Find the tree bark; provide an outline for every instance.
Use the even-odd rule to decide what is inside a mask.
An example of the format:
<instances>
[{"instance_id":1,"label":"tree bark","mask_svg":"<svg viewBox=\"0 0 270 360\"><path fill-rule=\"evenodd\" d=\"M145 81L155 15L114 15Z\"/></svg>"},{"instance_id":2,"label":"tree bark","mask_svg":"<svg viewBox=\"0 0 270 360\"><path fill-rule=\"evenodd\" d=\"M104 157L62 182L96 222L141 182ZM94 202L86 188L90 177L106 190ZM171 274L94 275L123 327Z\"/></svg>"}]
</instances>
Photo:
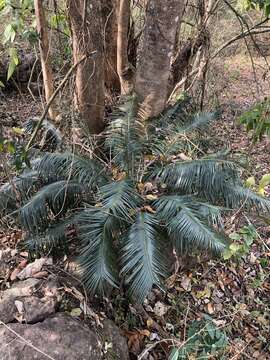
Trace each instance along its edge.
<instances>
[{"instance_id":1,"label":"tree bark","mask_svg":"<svg viewBox=\"0 0 270 360\"><path fill-rule=\"evenodd\" d=\"M141 109L144 113L146 118L156 116L164 110L168 94L169 79L171 68L171 59L173 55L177 28L179 26L180 18L185 4L183 0L149 0L146 11L146 17L145 28L141 39L140 50L135 83L135 90L141 103Z\"/></svg>"},{"instance_id":2,"label":"tree bark","mask_svg":"<svg viewBox=\"0 0 270 360\"><path fill-rule=\"evenodd\" d=\"M121 94L126 95L132 92L133 88L133 82L134 72L130 63L128 59L128 37L130 22L130 0L119 0L118 25L117 48L117 69L120 80L121 86Z\"/></svg>"},{"instance_id":3,"label":"tree bark","mask_svg":"<svg viewBox=\"0 0 270 360\"><path fill-rule=\"evenodd\" d=\"M117 70L117 47L118 25L118 6L119 0L104 0L102 6L102 11L104 34L104 41L105 63L105 85L107 90L112 94L119 94L121 89L119 76Z\"/></svg>"},{"instance_id":4,"label":"tree bark","mask_svg":"<svg viewBox=\"0 0 270 360\"><path fill-rule=\"evenodd\" d=\"M53 80L53 74L50 61L50 46L48 34L48 31L44 9L42 4L42 0L35 0L34 3L36 19L37 27L37 31L39 35L39 47L42 70L42 73L44 86L46 103L48 103L54 91ZM55 108L55 104L52 104L49 110L49 117L54 120L57 115Z\"/></svg>"},{"instance_id":5,"label":"tree bark","mask_svg":"<svg viewBox=\"0 0 270 360\"><path fill-rule=\"evenodd\" d=\"M104 68L103 31L100 0L68 0L68 8L72 34L73 55L74 63L76 63L85 55L89 55L92 51L96 51L95 56L88 58L77 67L75 83L75 105L85 123L88 127L91 133L98 133L102 131L104 127L104 101L105 97L104 92Z\"/></svg>"}]
</instances>

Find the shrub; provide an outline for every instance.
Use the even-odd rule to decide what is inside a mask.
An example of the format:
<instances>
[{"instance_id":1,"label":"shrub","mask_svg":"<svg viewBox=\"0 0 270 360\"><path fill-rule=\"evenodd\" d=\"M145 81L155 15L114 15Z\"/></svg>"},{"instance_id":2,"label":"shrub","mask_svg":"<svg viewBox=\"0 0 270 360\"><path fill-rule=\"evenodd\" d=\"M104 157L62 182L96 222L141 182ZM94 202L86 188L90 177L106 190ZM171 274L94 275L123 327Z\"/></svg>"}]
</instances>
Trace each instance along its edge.
<instances>
[{"instance_id":1,"label":"shrub","mask_svg":"<svg viewBox=\"0 0 270 360\"><path fill-rule=\"evenodd\" d=\"M174 247L181 256L196 249L214 254L222 253L228 246L228 241L223 231L222 214L223 207L230 208L242 207L266 212L270 210L270 201L243 187L240 180L240 170L236 163L226 158L225 152L209 155L204 151L205 141L202 135L217 117L217 113L194 113L188 101L181 101L167 109L162 116L149 122L143 121L137 113L136 102L130 99L115 112L104 134L105 140L105 153L102 160L95 156L91 159L72 153L46 153L31 161L31 169L27 169L11 183L1 188L1 211L7 214L12 213L27 234L24 245L29 251L40 254L47 253L52 249L67 246L66 227L72 224L76 227L81 244L78 259L81 266L83 279L87 288L94 293L104 293L108 286L118 286L120 278L124 278L132 297L141 302L154 285L160 287L168 269L167 261Z\"/></svg>"}]
</instances>

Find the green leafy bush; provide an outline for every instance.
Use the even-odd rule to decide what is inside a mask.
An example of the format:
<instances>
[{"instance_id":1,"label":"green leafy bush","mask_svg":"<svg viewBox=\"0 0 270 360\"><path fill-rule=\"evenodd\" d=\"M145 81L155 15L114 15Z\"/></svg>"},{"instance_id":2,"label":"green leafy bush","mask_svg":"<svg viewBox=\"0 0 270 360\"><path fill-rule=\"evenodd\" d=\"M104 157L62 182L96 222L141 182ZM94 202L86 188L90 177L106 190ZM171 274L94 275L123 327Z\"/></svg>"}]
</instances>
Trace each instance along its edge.
<instances>
[{"instance_id":1,"label":"green leafy bush","mask_svg":"<svg viewBox=\"0 0 270 360\"><path fill-rule=\"evenodd\" d=\"M270 201L241 186L239 167L222 152L210 155L205 152L203 132L208 131L218 114L212 113L195 113L187 101L180 101L165 111L162 116L146 123L137 114L136 102L130 99L115 112L104 134L105 141L103 157L95 156L91 159L72 153L45 153L31 160L31 169L25 169L24 173L2 188L0 194L1 209L3 214L13 214L27 234L24 245L29 251L39 254L47 253L56 247L64 248L67 243L66 232L67 226L74 225L81 243L78 259L81 266L83 279L87 288L93 292L104 293L108 286L118 286L123 277L130 293L137 301L142 301L154 285L162 288L162 280L167 275L168 263L173 247L183 256L194 249L220 255L227 248L229 242L224 233L222 221L222 209L240 207L265 212L270 212Z\"/></svg>"},{"instance_id":2,"label":"green leafy bush","mask_svg":"<svg viewBox=\"0 0 270 360\"><path fill-rule=\"evenodd\" d=\"M233 257L241 257L248 254L253 243L258 236L258 234L256 230L253 225L249 224L251 225L245 226L242 228L237 232L230 234L230 239L234 241L234 242L230 244L228 248L224 251L223 256L224 259L227 260Z\"/></svg>"},{"instance_id":3,"label":"green leafy bush","mask_svg":"<svg viewBox=\"0 0 270 360\"><path fill-rule=\"evenodd\" d=\"M251 131L253 138L254 142L260 141L263 135L267 135L270 136L270 103L269 99L267 99L260 103L259 103L251 109L243 114L240 118L240 122L246 126L247 131Z\"/></svg>"},{"instance_id":4,"label":"green leafy bush","mask_svg":"<svg viewBox=\"0 0 270 360\"><path fill-rule=\"evenodd\" d=\"M215 356L221 355L226 349L228 345L228 339L224 330L218 328L218 327L209 316L206 315L205 318L199 321L194 321L189 328L187 334L188 339L182 347L176 348L178 347L173 348L170 355L169 360L182 360L189 359L192 354L192 358L205 359L211 359Z\"/></svg>"}]
</instances>

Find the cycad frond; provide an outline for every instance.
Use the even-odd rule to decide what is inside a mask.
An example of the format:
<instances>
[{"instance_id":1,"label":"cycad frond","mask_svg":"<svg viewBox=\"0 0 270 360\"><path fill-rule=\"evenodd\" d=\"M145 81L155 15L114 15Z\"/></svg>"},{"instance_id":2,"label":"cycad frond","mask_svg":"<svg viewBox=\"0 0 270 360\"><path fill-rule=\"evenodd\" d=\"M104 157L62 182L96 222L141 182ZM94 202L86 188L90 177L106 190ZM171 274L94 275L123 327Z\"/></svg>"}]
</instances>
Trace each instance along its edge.
<instances>
[{"instance_id":1,"label":"cycad frond","mask_svg":"<svg viewBox=\"0 0 270 360\"><path fill-rule=\"evenodd\" d=\"M205 131L213 121L217 119L218 114L219 113L215 112L196 113L190 120L187 116L185 123L181 122L162 128L156 134L155 132L150 136L148 149L151 149L152 155L161 156L167 158L173 155L176 155L180 153L188 154L193 153L197 153L200 148L202 140L198 135Z\"/></svg>"},{"instance_id":2,"label":"cycad frond","mask_svg":"<svg viewBox=\"0 0 270 360\"><path fill-rule=\"evenodd\" d=\"M142 203L142 199L136 191L132 181L128 180L121 180L123 181L113 182L108 184L100 188L100 199L102 203L104 210L109 210L116 218L123 219L130 219L132 214L131 215L131 211L135 212L136 208L138 208Z\"/></svg>"},{"instance_id":3,"label":"cycad frond","mask_svg":"<svg viewBox=\"0 0 270 360\"><path fill-rule=\"evenodd\" d=\"M263 197L258 195L252 191L237 184L232 184L228 183L224 189L223 195L224 201L228 207L234 208L243 207L243 209L253 209L259 212L270 212L270 199Z\"/></svg>"},{"instance_id":4,"label":"cycad frond","mask_svg":"<svg viewBox=\"0 0 270 360\"><path fill-rule=\"evenodd\" d=\"M114 235L116 235L119 230L118 223L113 215L109 214L108 210L104 210L99 208L87 208L78 215L77 220L79 232L79 236L83 244L81 248L80 255L78 259L82 269L82 276L86 286L92 293L98 292L103 295L108 285L116 287L118 286L118 278L117 265L115 250L113 246Z\"/></svg>"},{"instance_id":5,"label":"cycad frond","mask_svg":"<svg viewBox=\"0 0 270 360\"><path fill-rule=\"evenodd\" d=\"M104 168L101 164L96 161L92 159L85 158L72 153L46 153L37 166L37 168L40 175L44 177L54 176L57 174L58 177L77 181L82 184L89 186L98 185L103 185L106 181L106 176Z\"/></svg>"},{"instance_id":6,"label":"cycad frond","mask_svg":"<svg viewBox=\"0 0 270 360\"><path fill-rule=\"evenodd\" d=\"M176 195L164 195L155 201L153 205L157 213L159 218L164 222L168 224L182 209L193 210L198 214L200 214L200 218L207 222L210 225L214 225L220 228L223 227L221 215L221 208L201 201L197 199L191 195L182 195L184 196Z\"/></svg>"},{"instance_id":7,"label":"cycad frond","mask_svg":"<svg viewBox=\"0 0 270 360\"><path fill-rule=\"evenodd\" d=\"M143 121L136 116L136 112L137 108L134 99L131 99L126 105L125 107L120 108L121 111L113 115L113 119L111 120L105 133L106 137L105 146L109 151L111 156L111 160L122 170L126 171L130 177L134 177L136 174L136 170L141 160L142 160L144 143L146 134Z\"/></svg>"},{"instance_id":8,"label":"cycad frond","mask_svg":"<svg viewBox=\"0 0 270 360\"><path fill-rule=\"evenodd\" d=\"M232 181L238 178L238 167L234 162L226 160L206 159L200 159L189 161L177 162L164 166L159 172L157 176L160 180L174 189L190 193L199 191L210 195L213 191L221 191L225 181Z\"/></svg>"},{"instance_id":9,"label":"cycad frond","mask_svg":"<svg viewBox=\"0 0 270 360\"><path fill-rule=\"evenodd\" d=\"M161 286L162 283L161 279L166 275L166 263L164 249L164 244L162 247L160 236L156 228L159 222L154 217L154 215L143 212L139 212L134 223L123 237L123 243L121 260L122 264L121 273L125 275L132 296L139 301L142 302L151 289L153 285Z\"/></svg>"},{"instance_id":10,"label":"cycad frond","mask_svg":"<svg viewBox=\"0 0 270 360\"><path fill-rule=\"evenodd\" d=\"M49 120L45 119L42 123L42 128L45 132L44 137L45 142L49 144L50 145L52 149L57 149L55 148L60 147L63 141L63 137L59 129L56 128ZM29 119L28 119L24 126L24 128L26 132L31 134L35 128L39 121L39 117L34 117Z\"/></svg>"},{"instance_id":11,"label":"cycad frond","mask_svg":"<svg viewBox=\"0 0 270 360\"><path fill-rule=\"evenodd\" d=\"M197 210L186 207L181 209L179 213L172 219L168 225L168 231L169 235L174 242L177 249L180 253L184 252L188 250L196 248L202 251L209 251L218 254L225 250L228 244L228 242L223 234L220 233L211 228L206 221L202 218L200 213Z\"/></svg>"},{"instance_id":12,"label":"cycad frond","mask_svg":"<svg viewBox=\"0 0 270 360\"><path fill-rule=\"evenodd\" d=\"M0 187L0 214L8 213L15 210L19 206L24 202L30 198L34 191L38 189L41 186L42 182L36 171L28 171L15 178L10 182L5 184Z\"/></svg>"},{"instance_id":13,"label":"cycad frond","mask_svg":"<svg viewBox=\"0 0 270 360\"><path fill-rule=\"evenodd\" d=\"M151 120L149 124L149 131L157 134L161 132L165 129L166 131L177 124L179 125L183 125L187 122L187 118L189 115L193 106L191 99L187 97L183 98L185 99L180 99L174 104L166 109L162 115L157 118Z\"/></svg>"},{"instance_id":14,"label":"cycad frond","mask_svg":"<svg viewBox=\"0 0 270 360\"><path fill-rule=\"evenodd\" d=\"M122 229L130 223L135 213L136 208L140 205L142 200L136 191L131 181L127 180L123 180L118 182L113 182L100 188L98 200L100 200L102 207L88 208L80 213L77 218L80 239L83 243L82 253L79 258L80 263L82 267L86 284L90 291L94 291L104 292L107 284L117 286L118 281L115 256L113 246L113 242L116 237L120 235Z\"/></svg>"},{"instance_id":15,"label":"cycad frond","mask_svg":"<svg viewBox=\"0 0 270 360\"><path fill-rule=\"evenodd\" d=\"M72 225L73 221L72 218L67 218L67 219L60 221L55 224L48 226L48 228L40 234L29 234L23 241L22 247L27 249L31 253L36 254L36 253L40 254L44 254L48 255L52 251L56 249L62 249L67 247L66 240L67 242L66 235L66 230L68 226Z\"/></svg>"},{"instance_id":16,"label":"cycad frond","mask_svg":"<svg viewBox=\"0 0 270 360\"><path fill-rule=\"evenodd\" d=\"M220 112L199 112L201 113L196 113L191 119L189 123L182 126L177 125L176 129L176 133L183 133L187 134L196 130L197 131L205 131L210 125L213 121L217 120L219 113Z\"/></svg>"},{"instance_id":17,"label":"cycad frond","mask_svg":"<svg viewBox=\"0 0 270 360\"><path fill-rule=\"evenodd\" d=\"M57 218L65 213L68 209L72 209L80 205L89 193L86 193L86 189L84 186L77 183L64 181L59 181L44 187L32 197L30 201L20 208L19 215L20 220L24 228L31 233L37 233L46 228L50 222L55 218Z\"/></svg>"}]
</instances>

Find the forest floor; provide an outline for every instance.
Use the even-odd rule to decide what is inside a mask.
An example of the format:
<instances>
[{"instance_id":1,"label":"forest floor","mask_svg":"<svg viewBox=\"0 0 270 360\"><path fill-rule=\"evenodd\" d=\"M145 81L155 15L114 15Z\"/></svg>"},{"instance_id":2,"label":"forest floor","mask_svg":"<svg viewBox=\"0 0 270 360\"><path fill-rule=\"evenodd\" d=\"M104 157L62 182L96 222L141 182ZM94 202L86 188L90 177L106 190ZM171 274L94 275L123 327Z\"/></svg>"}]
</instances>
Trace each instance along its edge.
<instances>
[{"instance_id":1,"label":"forest floor","mask_svg":"<svg viewBox=\"0 0 270 360\"><path fill-rule=\"evenodd\" d=\"M127 338L132 359L165 359L173 348L171 360L180 359L181 352L186 355L182 359L213 359L217 358L230 360L247 359L270 360L269 338L270 328L270 227L254 218L248 218L238 211L226 219L226 231L231 234L236 245L235 252L230 258L211 260L201 257L187 259L179 263L177 271L167 280L165 293L155 288L142 306L130 305L120 292L114 292L110 298L101 302L97 299L85 300L94 313L94 318L109 317L120 327ZM245 57L237 56L216 64L213 79L219 103L224 110L222 120L215 126L219 141L230 147L234 155L247 158L249 168L243 175L245 179L253 175L257 181L266 173L270 173L270 139L265 139L254 145L250 137L238 123L239 115L257 100L269 94L269 79L264 79L265 70L261 63L257 66L257 85L250 65ZM83 289L78 282L66 274L66 270L72 266L66 257L56 261L47 268L47 274L52 272L58 275L63 284L62 297L63 309L84 319L84 314L78 311L80 302L78 294L74 296L74 286L83 298ZM14 123L7 123L6 130L13 126L20 127L26 118L40 114L40 104L27 95L12 94L0 99L1 117L9 115L15 118ZM21 237L20 229L0 230L0 250L15 248ZM0 280L1 289L10 286L13 272L28 254L18 252L10 262L4 278ZM214 354L205 357L205 352ZM256 229L255 233L252 223Z\"/></svg>"}]
</instances>

